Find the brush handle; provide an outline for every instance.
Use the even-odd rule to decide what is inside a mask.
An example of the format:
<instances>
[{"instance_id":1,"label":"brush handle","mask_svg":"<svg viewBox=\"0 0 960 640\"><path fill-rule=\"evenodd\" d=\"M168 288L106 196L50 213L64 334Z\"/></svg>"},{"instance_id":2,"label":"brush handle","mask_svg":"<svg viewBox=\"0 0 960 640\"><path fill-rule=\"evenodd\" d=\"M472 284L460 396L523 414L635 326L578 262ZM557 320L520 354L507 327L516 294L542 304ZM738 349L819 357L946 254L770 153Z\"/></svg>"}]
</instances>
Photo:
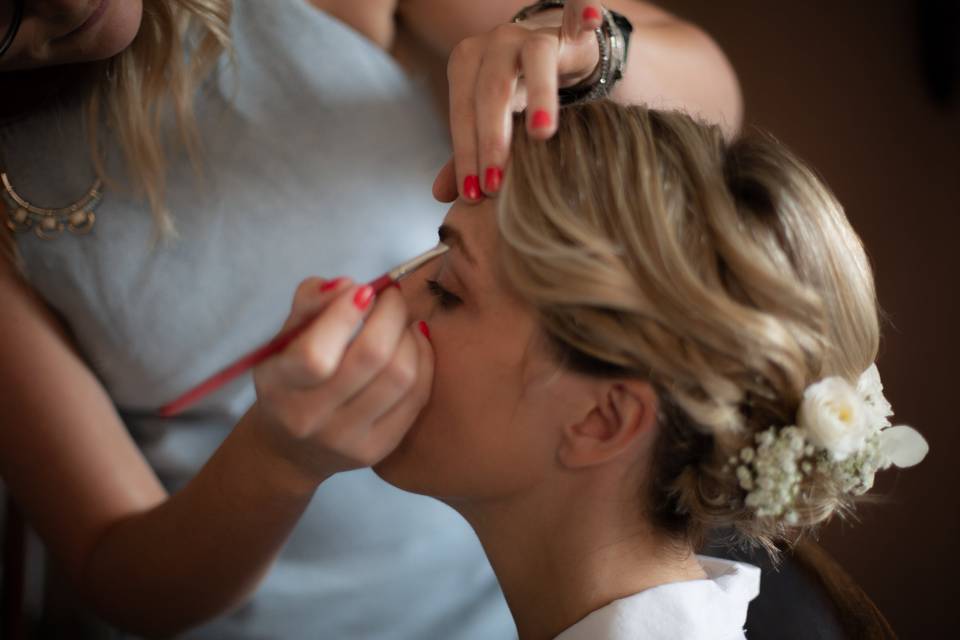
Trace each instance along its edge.
<instances>
[{"instance_id":1,"label":"brush handle","mask_svg":"<svg viewBox=\"0 0 960 640\"><path fill-rule=\"evenodd\" d=\"M159 416L167 418L175 416L204 397L212 393L265 360L282 351L312 323L316 315L276 336L271 340L209 377L174 400L160 408ZM392 277L387 273L370 282L376 296L395 282Z\"/></svg>"}]
</instances>

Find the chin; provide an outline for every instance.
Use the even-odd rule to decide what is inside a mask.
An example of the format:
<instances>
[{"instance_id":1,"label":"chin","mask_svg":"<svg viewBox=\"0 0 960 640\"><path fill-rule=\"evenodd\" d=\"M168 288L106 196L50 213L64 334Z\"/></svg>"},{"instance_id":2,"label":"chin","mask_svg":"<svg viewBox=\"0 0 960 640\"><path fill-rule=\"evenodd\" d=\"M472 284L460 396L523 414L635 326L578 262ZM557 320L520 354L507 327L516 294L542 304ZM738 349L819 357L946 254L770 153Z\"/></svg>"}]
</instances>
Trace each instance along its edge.
<instances>
[{"instance_id":1,"label":"chin","mask_svg":"<svg viewBox=\"0 0 960 640\"><path fill-rule=\"evenodd\" d=\"M428 482L429 478L417 477L423 475L417 472L424 469L425 465L417 462L417 458L413 443L417 427L416 423L397 448L387 457L373 467L373 471L384 481L400 489L413 493L435 497L437 491Z\"/></svg>"},{"instance_id":2,"label":"chin","mask_svg":"<svg viewBox=\"0 0 960 640\"><path fill-rule=\"evenodd\" d=\"M82 33L75 34L78 40L76 58L68 62L89 62L111 58L126 50L132 43L140 29L143 15L142 3L138 1L120 0L103 0L109 3L98 23Z\"/></svg>"}]
</instances>

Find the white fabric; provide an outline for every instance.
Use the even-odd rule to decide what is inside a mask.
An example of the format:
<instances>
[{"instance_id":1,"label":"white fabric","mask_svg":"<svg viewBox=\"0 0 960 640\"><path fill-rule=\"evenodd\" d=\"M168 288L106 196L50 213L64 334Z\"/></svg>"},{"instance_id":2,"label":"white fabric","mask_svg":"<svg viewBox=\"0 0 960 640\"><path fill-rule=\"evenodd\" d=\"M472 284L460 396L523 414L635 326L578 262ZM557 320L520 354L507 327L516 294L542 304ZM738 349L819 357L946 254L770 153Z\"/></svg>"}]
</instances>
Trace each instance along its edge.
<instances>
[{"instance_id":1,"label":"white fabric","mask_svg":"<svg viewBox=\"0 0 960 640\"><path fill-rule=\"evenodd\" d=\"M556 640L737 640L746 637L743 630L749 602L759 594L760 570L753 565L704 556L697 556L708 578L704 579L671 583L652 588L615 601L593 612L559 635Z\"/></svg>"}]
</instances>

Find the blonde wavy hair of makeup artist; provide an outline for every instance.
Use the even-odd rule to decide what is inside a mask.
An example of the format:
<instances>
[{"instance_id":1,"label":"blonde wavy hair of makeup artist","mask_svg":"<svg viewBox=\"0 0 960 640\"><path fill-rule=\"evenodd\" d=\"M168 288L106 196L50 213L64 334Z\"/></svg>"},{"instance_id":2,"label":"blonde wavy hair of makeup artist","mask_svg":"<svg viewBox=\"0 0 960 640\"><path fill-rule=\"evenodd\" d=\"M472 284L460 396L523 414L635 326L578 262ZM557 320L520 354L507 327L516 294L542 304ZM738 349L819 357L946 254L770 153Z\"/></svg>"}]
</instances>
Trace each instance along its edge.
<instances>
[{"instance_id":1,"label":"blonde wavy hair of makeup artist","mask_svg":"<svg viewBox=\"0 0 960 640\"><path fill-rule=\"evenodd\" d=\"M172 226L162 199L165 184L166 160L160 121L166 109L171 108L179 128L182 142L195 159L197 154L193 101L198 83L207 75L221 54L230 44L231 0L143 0L143 22L131 46L103 64L97 86L91 88L88 110L91 151L100 178L106 179L98 147L98 129L103 122L114 129L130 168L133 185L144 194L161 230L170 231Z\"/></svg>"},{"instance_id":2,"label":"blonde wavy hair of makeup artist","mask_svg":"<svg viewBox=\"0 0 960 640\"><path fill-rule=\"evenodd\" d=\"M163 202L167 169L166 139L162 125L164 117L172 115L179 131L179 141L197 163L199 155L193 109L194 95L199 84L209 73L221 55L230 45L231 0L143 0L141 22L132 43L119 53L105 60L90 63L82 76L87 83L79 88L86 103L86 116L91 160L100 179L108 183L112 177L105 172L100 146L104 127L118 141L125 157L129 180L133 189L144 196L162 233L172 232L172 224ZM0 246L9 257L16 258L11 236L3 234Z\"/></svg>"},{"instance_id":3,"label":"blonde wavy hair of makeup artist","mask_svg":"<svg viewBox=\"0 0 960 640\"><path fill-rule=\"evenodd\" d=\"M677 112L660 112L603 101L563 110L557 136L545 142L532 140L517 126L510 169L498 205L503 277L522 299L531 302L561 363L588 374L639 377L650 381L658 391L662 430L652 465L651 518L666 530L699 544L708 531L723 528L735 531L735 537L773 550L774 542L797 530L775 519L760 518L744 504L744 494L727 462L768 427L792 425L806 387L827 376L840 376L853 383L875 361L879 339L878 310L870 267L863 246L834 196L809 168L769 136L753 132L726 143L719 129ZM852 499L826 477L815 474L804 479L798 528L811 527L852 506Z\"/></svg>"}]
</instances>

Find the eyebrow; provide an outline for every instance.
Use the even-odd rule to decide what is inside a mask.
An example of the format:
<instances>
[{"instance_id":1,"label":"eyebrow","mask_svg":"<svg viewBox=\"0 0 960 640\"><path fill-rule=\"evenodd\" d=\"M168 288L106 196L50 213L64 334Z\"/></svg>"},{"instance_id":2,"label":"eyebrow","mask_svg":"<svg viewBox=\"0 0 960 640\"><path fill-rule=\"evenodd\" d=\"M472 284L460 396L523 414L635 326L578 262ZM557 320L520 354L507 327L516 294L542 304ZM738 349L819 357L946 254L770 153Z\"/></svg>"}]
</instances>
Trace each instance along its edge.
<instances>
[{"instance_id":1,"label":"eyebrow","mask_svg":"<svg viewBox=\"0 0 960 640\"><path fill-rule=\"evenodd\" d=\"M459 248L471 265L476 266L476 261L472 253L465 244L463 234L456 228L447 224L442 224L438 229L439 240L452 247L455 246Z\"/></svg>"}]
</instances>

